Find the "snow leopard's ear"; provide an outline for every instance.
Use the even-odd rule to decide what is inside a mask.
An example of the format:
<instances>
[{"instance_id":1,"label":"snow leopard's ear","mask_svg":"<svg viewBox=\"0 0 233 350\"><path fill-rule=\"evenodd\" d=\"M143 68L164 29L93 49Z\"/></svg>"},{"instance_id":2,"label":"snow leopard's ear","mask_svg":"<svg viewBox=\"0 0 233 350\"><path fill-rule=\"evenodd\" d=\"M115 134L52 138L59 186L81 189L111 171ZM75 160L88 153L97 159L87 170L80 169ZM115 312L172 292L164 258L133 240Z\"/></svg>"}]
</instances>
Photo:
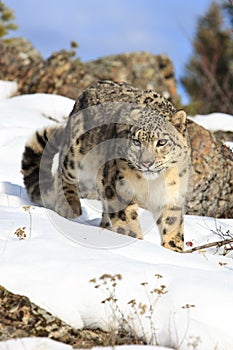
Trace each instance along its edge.
<instances>
[{"instance_id":1,"label":"snow leopard's ear","mask_svg":"<svg viewBox=\"0 0 233 350\"><path fill-rule=\"evenodd\" d=\"M171 117L170 121L175 128L181 133L184 134L184 133L186 129L186 118L187 120L186 112L183 110L179 110Z\"/></svg>"},{"instance_id":2,"label":"snow leopard's ear","mask_svg":"<svg viewBox=\"0 0 233 350\"><path fill-rule=\"evenodd\" d=\"M141 110L140 108L136 108L132 110L130 114L130 119L134 121L138 121L141 111Z\"/></svg>"}]
</instances>

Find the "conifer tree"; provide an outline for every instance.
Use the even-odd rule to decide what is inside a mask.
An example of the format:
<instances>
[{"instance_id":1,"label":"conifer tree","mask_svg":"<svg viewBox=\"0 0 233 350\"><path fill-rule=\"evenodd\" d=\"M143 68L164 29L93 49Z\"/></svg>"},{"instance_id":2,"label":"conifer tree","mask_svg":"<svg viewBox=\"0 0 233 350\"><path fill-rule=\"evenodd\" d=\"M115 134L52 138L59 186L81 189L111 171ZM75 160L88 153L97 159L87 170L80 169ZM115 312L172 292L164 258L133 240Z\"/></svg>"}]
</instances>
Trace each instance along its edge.
<instances>
[{"instance_id":1,"label":"conifer tree","mask_svg":"<svg viewBox=\"0 0 233 350\"><path fill-rule=\"evenodd\" d=\"M16 30L17 28L17 26L13 21L15 18L13 10L10 9L0 0L0 38L4 37L5 36L9 33L10 30Z\"/></svg>"},{"instance_id":2,"label":"conifer tree","mask_svg":"<svg viewBox=\"0 0 233 350\"><path fill-rule=\"evenodd\" d=\"M226 2L223 4L223 8L227 16L228 17L231 24L232 29L233 31L233 0L228 0L228 2Z\"/></svg>"},{"instance_id":3,"label":"conifer tree","mask_svg":"<svg viewBox=\"0 0 233 350\"><path fill-rule=\"evenodd\" d=\"M191 105L194 113L207 113L219 111L232 114L233 106L233 40L231 28L225 28L223 24L223 11L219 4L213 2L205 15L199 19L198 23L196 36L193 42L193 54L189 62L186 66L186 70L185 74L181 80L187 91L190 95L192 99Z\"/></svg>"}]
</instances>

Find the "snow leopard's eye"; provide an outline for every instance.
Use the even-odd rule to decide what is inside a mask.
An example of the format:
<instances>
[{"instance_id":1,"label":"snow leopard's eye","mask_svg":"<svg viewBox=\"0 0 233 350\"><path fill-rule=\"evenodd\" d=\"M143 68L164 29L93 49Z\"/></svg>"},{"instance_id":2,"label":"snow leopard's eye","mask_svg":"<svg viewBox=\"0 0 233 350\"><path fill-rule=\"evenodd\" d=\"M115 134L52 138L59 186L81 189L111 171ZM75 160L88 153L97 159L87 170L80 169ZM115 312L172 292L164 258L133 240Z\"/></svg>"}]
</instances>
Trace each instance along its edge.
<instances>
[{"instance_id":1,"label":"snow leopard's eye","mask_svg":"<svg viewBox=\"0 0 233 350\"><path fill-rule=\"evenodd\" d=\"M137 139L132 139L132 142L135 146L140 147L141 145L141 141Z\"/></svg>"},{"instance_id":2,"label":"snow leopard's eye","mask_svg":"<svg viewBox=\"0 0 233 350\"><path fill-rule=\"evenodd\" d=\"M161 147L167 144L168 140L166 139L159 139L157 142L156 147Z\"/></svg>"}]
</instances>

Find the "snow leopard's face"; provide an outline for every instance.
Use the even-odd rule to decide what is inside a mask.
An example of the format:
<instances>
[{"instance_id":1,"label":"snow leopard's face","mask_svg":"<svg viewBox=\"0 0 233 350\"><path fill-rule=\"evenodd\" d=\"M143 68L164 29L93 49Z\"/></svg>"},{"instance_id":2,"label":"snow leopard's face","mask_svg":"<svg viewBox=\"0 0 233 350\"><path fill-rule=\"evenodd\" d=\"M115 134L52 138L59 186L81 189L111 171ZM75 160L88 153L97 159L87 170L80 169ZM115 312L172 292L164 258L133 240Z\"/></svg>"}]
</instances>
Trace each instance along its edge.
<instances>
[{"instance_id":1,"label":"snow leopard's face","mask_svg":"<svg viewBox=\"0 0 233 350\"><path fill-rule=\"evenodd\" d=\"M181 132L178 131L176 127L183 131L185 120L185 113L182 111L175 113L174 118L175 122L176 128L172 123L159 116L152 120L150 115L148 119L144 116L142 123L140 128L136 126L132 128L128 141L127 158L127 162L131 168L135 168L140 171L146 176L151 178L155 177L164 170L185 159L188 153L188 146L186 141Z\"/></svg>"}]
</instances>

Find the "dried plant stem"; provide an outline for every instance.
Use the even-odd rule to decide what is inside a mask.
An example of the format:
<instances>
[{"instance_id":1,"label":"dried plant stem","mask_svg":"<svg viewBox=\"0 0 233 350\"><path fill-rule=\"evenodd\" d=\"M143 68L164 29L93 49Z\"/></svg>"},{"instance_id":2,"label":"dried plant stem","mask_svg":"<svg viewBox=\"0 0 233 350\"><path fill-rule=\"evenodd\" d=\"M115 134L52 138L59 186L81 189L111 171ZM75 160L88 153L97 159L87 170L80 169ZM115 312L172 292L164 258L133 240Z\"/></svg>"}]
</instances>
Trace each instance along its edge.
<instances>
[{"instance_id":1,"label":"dried plant stem","mask_svg":"<svg viewBox=\"0 0 233 350\"><path fill-rule=\"evenodd\" d=\"M220 241L210 243L194 247L190 249L184 251L183 253L191 253L197 251L204 250L202 249L207 249L213 247L217 247L219 248L225 245L233 243L233 238L229 239L228 239Z\"/></svg>"},{"instance_id":2,"label":"dried plant stem","mask_svg":"<svg viewBox=\"0 0 233 350\"><path fill-rule=\"evenodd\" d=\"M29 238L31 238L32 232L32 214L30 210L31 210L31 206L30 205L27 205L23 206L24 211L27 212L28 212L29 216Z\"/></svg>"},{"instance_id":3,"label":"dried plant stem","mask_svg":"<svg viewBox=\"0 0 233 350\"><path fill-rule=\"evenodd\" d=\"M30 220L29 227L29 238L31 238L32 232L32 214L30 210L30 207L28 211L29 215L29 222Z\"/></svg>"},{"instance_id":4,"label":"dried plant stem","mask_svg":"<svg viewBox=\"0 0 233 350\"><path fill-rule=\"evenodd\" d=\"M180 349L184 342L187 336L189 330L190 324L190 310L188 307L187 312L187 322L185 331L182 339L177 347L178 350Z\"/></svg>"}]
</instances>

